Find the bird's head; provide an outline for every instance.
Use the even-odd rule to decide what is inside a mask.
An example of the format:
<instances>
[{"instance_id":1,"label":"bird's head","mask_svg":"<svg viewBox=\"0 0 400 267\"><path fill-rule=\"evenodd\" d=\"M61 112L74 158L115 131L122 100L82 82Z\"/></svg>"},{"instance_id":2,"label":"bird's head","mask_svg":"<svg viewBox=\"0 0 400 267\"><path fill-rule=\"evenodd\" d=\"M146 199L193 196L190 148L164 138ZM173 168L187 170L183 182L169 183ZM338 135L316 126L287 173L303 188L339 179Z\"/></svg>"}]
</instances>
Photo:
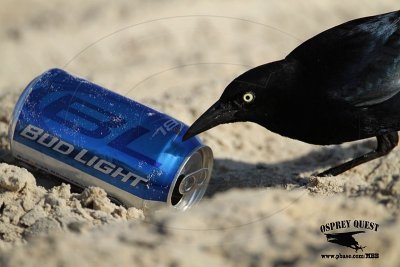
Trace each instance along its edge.
<instances>
[{"instance_id":1,"label":"bird's head","mask_svg":"<svg viewBox=\"0 0 400 267\"><path fill-rule=\"evenodd\" d=\"M260 117L264 116L264 111L265 101L269 90L268 86L275 71L279 69L281 65L278 61L271 63L259 66L244 73L233 80L225 89L219 100L216 102L206 111L192 124L183 137L184 141L198 134L221 124L243 121L250 121L257 122Z\"/></svg>"}]
</instances>

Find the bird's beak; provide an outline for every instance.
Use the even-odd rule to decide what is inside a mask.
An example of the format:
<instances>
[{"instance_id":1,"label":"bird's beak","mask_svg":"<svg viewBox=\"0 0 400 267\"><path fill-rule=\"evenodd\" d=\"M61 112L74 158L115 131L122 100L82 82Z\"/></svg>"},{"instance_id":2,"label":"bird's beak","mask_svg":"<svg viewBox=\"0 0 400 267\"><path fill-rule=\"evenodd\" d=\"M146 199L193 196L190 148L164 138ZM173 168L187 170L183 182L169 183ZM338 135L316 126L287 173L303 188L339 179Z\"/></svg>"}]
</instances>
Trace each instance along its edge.
<instances>
[{"instance_id":1,"label":"bird's beak","mask_svg":"<svg viewBox=\"0 0 400 267\"><path fill-rule=\"evenodd\" d=\"M230 103L226 104L218 101L214 104L191 125L184 135L182 139L184 141L200 133L210 129L218 125L235 121L235 113L238 111L232 107L234 106Z\"/></svg>"}]
</instances>

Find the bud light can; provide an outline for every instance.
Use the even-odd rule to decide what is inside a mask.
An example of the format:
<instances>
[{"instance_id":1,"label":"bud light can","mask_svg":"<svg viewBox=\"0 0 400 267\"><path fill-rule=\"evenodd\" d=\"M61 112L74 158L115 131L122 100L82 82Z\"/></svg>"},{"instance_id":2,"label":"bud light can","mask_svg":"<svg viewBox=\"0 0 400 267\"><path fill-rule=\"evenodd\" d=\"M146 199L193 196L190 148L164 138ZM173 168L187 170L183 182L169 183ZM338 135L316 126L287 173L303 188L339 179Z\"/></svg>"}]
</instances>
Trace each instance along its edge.
<instances>
[{"instance_id":1,"label":"bud light can","mask_svg":"<svg viewBox=\"0 0 400 267\"><path fill-rule=\"evenodd\" d=\"M188 208L200 200L204 194L210 178L213 162L212 149L202 144L196 137L183 142L181 137L187 128L185 124L153 109L103 88L86 80L73 76L60 69L51 69L33 80L22 93L16 105L11 122L9 134L13 156L26 163L82 187L97 186L106 190L110 197L116 199L126 205L146 209L156 209L162 206L170 206L183 210Z\"/></svg>"}]
</instances>

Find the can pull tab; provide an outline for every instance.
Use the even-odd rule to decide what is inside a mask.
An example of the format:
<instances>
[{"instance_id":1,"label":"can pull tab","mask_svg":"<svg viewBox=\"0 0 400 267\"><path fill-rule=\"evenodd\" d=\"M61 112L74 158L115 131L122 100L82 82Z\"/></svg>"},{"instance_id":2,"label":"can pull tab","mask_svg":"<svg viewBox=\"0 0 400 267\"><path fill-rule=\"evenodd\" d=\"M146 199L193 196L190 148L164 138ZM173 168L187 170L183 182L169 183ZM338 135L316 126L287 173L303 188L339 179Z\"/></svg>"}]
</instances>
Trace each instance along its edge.
<instances>
[{"instance_id":1,"label":"can pull tab","mask_svg":"<svg viewBox=\"0 0 400 267\"><path fill-rule=\"evenodd\" d=\"M202 185L206 179L209 171L208 168L202 168L200 169L195 171L187 174L185 176L181 182L179 186L179 191L181 194L185 194L191 191L198 186Z\"/></svg>"}]
</instances>

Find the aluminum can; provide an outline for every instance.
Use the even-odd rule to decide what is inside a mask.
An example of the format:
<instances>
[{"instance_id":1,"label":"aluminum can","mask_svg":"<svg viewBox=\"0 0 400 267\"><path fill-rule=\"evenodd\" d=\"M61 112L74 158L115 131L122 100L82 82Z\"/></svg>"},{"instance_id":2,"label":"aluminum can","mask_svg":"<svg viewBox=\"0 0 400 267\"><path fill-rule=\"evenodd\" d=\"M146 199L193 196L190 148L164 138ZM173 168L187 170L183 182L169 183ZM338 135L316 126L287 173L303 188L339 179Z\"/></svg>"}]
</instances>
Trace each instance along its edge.
<instances>
[{"instance_id":1,"label":"aluminum can","mask_svg":"<svg viewBox=\"0 0 400 267\"><path fill-rule=\"evenodd\" d=\"M21 95L14 110L9 130L12 155L23 162L82 187L95 186L103 188L109 196L128 206L133 206L144 209L157 209L163 206L170 206L183 210L189 208L203 197L210 179L213 163L213 156L210 148L202 144L198 138L191 138L183 143L182 136L188 127L183 123L165 114L59 69L51 69L34 79L26 88Z\"/></svg>"}]
</instances>

